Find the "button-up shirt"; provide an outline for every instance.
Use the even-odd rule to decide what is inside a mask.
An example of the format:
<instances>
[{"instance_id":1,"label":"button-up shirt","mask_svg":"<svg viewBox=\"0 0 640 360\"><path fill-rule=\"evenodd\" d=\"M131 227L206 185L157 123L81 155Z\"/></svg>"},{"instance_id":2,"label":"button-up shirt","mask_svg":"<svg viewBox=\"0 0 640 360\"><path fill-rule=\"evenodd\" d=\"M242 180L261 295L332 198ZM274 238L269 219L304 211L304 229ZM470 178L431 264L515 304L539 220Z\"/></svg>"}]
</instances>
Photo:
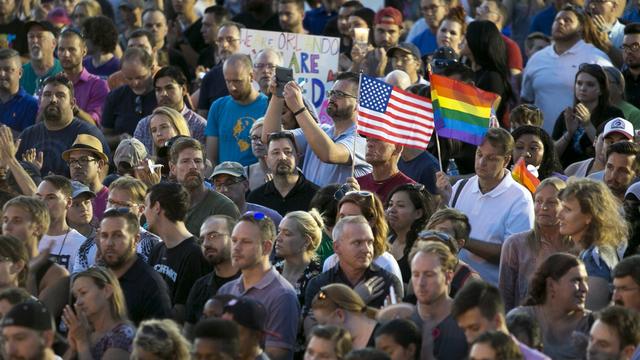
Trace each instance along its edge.
<instances>
[{"instance_id":1,"label":"button-up shirt","mask_svg":"<svg viewBox=\"0 0 640 360\"><path fill-rule=\"evenodd\" d=\"M84 67L78 79L73 83L74 87L74 94L78 107L89 114L96 122L97 124L101 124L103 106L105 102L109 89L106 81L95 75L90 74Z\"/></svg>"},{"instance_id":2,"label":"button-up shirt","mask_svg":"<svg viewBox=\"0 0 640 360\"><path fill-rule=\"evenodd\" d=\"M3 124L8 126L15 131L20 132L26 128L34 124L38 109L38 102L34 97L30 95L21 87L15 95L10 100L5 103L0 102L0 122Z\"/></svg>"}]
</instances>

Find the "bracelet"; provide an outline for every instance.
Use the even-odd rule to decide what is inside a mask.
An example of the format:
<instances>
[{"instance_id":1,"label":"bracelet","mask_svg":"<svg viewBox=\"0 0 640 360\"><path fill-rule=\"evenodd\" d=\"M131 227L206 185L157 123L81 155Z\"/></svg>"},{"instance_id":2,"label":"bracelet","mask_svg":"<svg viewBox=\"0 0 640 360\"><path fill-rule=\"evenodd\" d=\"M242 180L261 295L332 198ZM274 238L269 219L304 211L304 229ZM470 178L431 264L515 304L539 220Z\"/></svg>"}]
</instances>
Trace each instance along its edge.
<instances>
[{"instance_id":1,"label":"bracelet","mask_svg":"<svg viewBox=\"0 0 640 360\"><path fill-rule=\"evenodd\" d=\"M307 110L305 106L302 107L302 108L297 111L293 113L294 117L302 113Z\"/></svg>"}]
</instances>

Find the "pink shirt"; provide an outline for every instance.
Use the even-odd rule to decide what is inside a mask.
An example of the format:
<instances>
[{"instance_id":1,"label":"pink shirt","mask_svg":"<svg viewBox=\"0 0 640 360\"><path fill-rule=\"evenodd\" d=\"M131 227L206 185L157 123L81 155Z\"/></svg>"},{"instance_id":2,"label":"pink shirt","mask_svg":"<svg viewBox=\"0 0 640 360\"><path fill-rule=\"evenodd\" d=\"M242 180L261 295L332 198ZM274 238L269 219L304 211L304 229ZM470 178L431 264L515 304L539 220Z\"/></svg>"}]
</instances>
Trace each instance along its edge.
<instances>
[{"instance_id":1,"label":"pink shirt","mask_svg":"<svg viewBox=\"0 0 640 360\"><path fill-rule=\"evenodd\" d=\"M92 202L94 219L101 221L104 213L106 209L109 191L109 187L103 186L101 190L96 193L96 197L92 199Z\"/></svg>"},{"instance_id":2,"label":"pink shirt","mask_svg":"<svg viewBox=\"0 0 640 360\"><path fill-rule=\"evenodd\" d=\"M97 76L90 74L84 67L78 79L78 80L74 82L74 94L78 107L89 114L94 119L98 125L101 123L102 109L108 93L109 89L106 81Z\"/></svg>"}]
</instances>

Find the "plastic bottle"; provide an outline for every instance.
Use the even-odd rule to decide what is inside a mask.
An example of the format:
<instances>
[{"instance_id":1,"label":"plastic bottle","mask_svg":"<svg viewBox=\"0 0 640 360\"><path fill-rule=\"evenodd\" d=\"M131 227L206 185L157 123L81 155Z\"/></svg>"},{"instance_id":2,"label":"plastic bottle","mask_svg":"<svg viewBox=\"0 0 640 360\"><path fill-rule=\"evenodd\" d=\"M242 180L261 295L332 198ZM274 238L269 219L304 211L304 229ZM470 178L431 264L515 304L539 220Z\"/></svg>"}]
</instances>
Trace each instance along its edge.
<instances>
[{"instance_id":1,"label":"plastic bottle","mask_svg":"<svg viewBox=\"0 0 640 360\"><path fill-rule=\"evenodd\" d=\"M460 175L455 159L451 158L450 157L448 164L447 175L452 176L458 176Z\"/></svg>"}]
</instances>

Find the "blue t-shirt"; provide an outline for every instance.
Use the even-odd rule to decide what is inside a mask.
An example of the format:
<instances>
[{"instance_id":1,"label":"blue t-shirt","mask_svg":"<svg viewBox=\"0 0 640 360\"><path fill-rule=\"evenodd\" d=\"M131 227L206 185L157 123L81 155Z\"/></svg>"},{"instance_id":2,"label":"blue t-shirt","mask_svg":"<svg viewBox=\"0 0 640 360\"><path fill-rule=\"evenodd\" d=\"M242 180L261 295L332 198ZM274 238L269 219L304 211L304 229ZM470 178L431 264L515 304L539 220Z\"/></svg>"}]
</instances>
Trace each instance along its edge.
<instances>
[{"instance_id":1,"label":"blue t-shirt","mask_svg":"<svg viewBox=\"0 0 640 360\"><path fill-rule=\"evenodd\" d=\"M44 177L51 172L54 174L69 176L69 168L61 156L63 152L72 146L78 134L89 134L94 136L102 142L103 151L109 158L110 154L109 147L103 134L97 127L76 118L66 128L59 130L48 130L42 121L25 129L20 136L21 142L15 157L20 158L25 151L31 148L33 148L44 153L43 164L41 173Z\"/></svg>"},{"instance_id":2,"label":"blue t-shirt","mask_svg":"<svg viewBox=\"0 0 640 360\"><path fill-rule=\"evenodd\" d=\"M26 128L34 124L38 110L38 102L34 97L30 95L21 87L16 95L11 98L7 103L0 103L0 122L3 124L8 126L15 131L20 132Z\"/></svg>"},{"instance_id":3,"label":"blue t-shirt","mask_svg":"<svg viewBox=\"0 0 640 360\"><path fill-rule=\"evenodd\" d=\"M412 43L418 47L422 55L427 55L433 53L438 47L436 37L428 27L426 30L421 33L411 40Z\"/></svg>"},{"instance_id":4,"label":"blue t-shirt","mask_svg":"<svg viewBox=\"0 0 640 360\"><path fill-rule=\"evenodd\" d=\"M264 94L260 93L254 102L246 105L239 104L229 95L216 100L211 106L209 113L205 135L218 138L218 163L226 161L233 161L241 163L245 167L258 161L251 152L250 128L257 119L265 115L268 104L268 99Z\"/></svg>"},{"instance_id":5,"label":"blue t-shirt","mask_svg":"<svg viewBox=\"0 0 640 360\"><path fill-rule=\"evenodd\" d=\"M306 12L303 21L303 27L312 35L322 35L326 24L338 14L334 12L328 14L323 5L321 7L310 10Z\"/></svg>"},{"instance_id":6,"label":"blue t-shirt","mask_svg":"<svg viewBox=\"0 0 640 360\"><path fill-rule=\"evenodd\" d=\"M557 13L557 11L554 5L550 5L535 15L532 21L529 33L536 32L541 32L548 36L552 35L551 34L551 30L553 22Z\"/></svg>"},{"instance_id":7,"label":"blue t-shirt","mask_svg":"<svg viewBox=\"0 0 640 360\"><path fill-rule=\"evenodd\" d=\"M407 176L415 181L424 185L431 194L436 194L437 190L436 185L436 172L439 171L439 166L438 161L432 154L427 151L425 151L410 161L404 161L401 157L398 162L398 169Z\"/></svg>"}]
</instances>

